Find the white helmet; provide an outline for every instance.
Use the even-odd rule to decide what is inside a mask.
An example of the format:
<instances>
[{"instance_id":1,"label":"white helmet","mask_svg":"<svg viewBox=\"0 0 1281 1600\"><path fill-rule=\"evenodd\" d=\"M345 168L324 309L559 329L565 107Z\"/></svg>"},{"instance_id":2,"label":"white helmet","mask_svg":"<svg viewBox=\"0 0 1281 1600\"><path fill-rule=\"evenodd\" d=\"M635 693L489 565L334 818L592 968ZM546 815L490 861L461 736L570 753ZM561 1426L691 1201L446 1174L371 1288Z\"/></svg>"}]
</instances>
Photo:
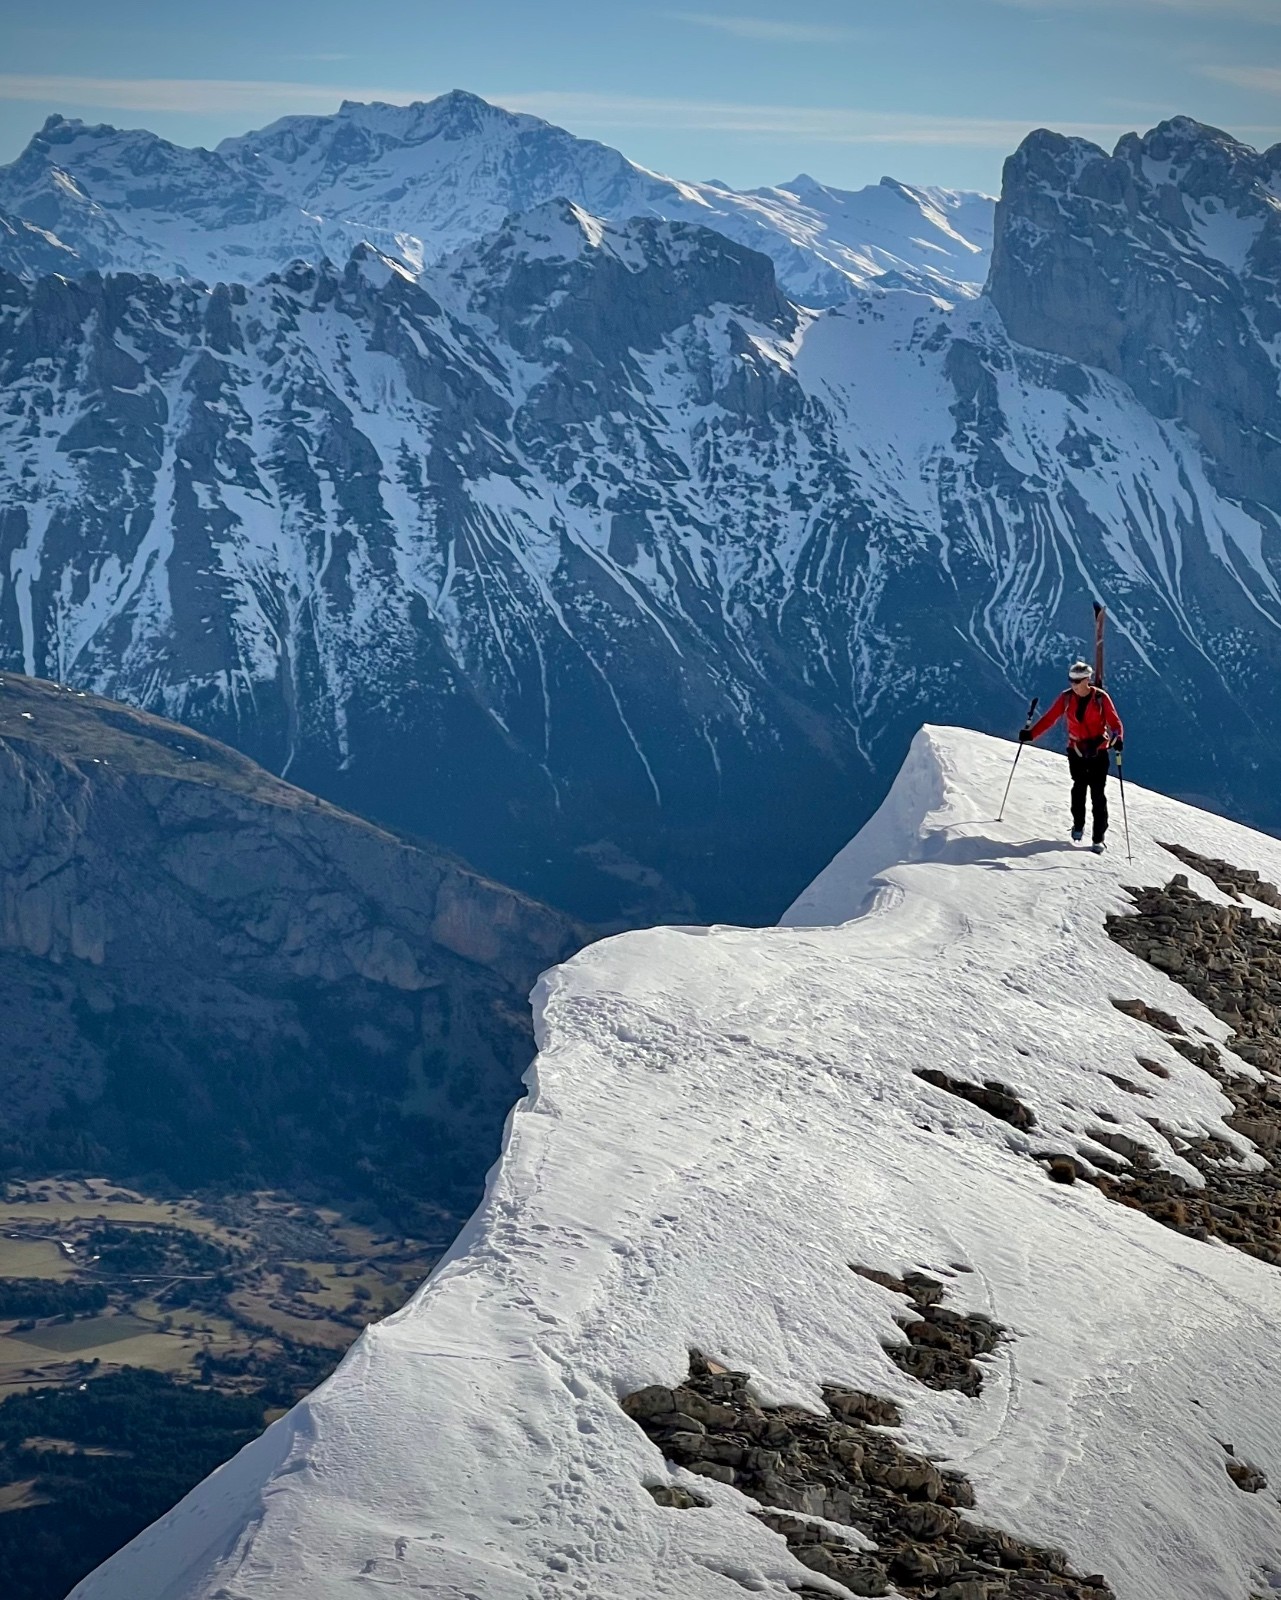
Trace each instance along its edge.
<instances>
[{"instance_id":1,"label":"white helmet","mask_svg":"<svg viewBox=\"0 0 1281 1600\"><path fill-rule=\"evenodd\" d=\"M1093 676L1093 668L1084 661L1078 660L1069 667L1068 674L1069 681L1074 683L1086 680L1091 680Z\"/></svg>"}]
</instances>

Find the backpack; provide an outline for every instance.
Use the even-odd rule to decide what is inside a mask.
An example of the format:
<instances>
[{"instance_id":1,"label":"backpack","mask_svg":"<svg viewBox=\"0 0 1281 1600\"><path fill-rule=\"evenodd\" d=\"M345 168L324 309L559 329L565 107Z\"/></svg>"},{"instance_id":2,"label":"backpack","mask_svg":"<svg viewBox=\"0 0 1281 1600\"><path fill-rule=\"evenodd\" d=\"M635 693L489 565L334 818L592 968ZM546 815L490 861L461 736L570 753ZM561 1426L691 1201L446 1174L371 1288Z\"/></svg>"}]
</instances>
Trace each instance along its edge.
<instances>
[{"instance_id":1,"label":"backpack","mask_svg":"<svg viewBox=\"0 0 1281 1600\"><path fill-rule=\"evenodd\" d=\"M1102 736L1086 736L1082 733L1074 734L1072 730L1074 721L1078 729L1083 727L1085 708L1092 703L1103 714L1102 690L1096 686L1086 698L1071 694L1067 711L1069 746L1075 746L1083 756L1092 757L1107 745L1106 723Z\"/></svg>"}]
</instances>

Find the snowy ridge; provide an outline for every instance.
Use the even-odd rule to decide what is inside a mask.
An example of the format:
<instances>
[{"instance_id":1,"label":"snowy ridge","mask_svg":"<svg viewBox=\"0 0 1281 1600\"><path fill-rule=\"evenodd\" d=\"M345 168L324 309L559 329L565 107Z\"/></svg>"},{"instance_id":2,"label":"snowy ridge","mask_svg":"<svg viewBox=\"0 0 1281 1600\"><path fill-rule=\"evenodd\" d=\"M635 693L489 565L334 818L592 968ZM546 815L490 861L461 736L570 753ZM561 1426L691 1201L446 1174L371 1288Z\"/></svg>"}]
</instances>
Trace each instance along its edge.
<instances>
[{"instance_id":1,"label":"snowy ridge","mask_svg":"<svg viewBox=\"0 0 1281 1600\"><path fill-rule=\"evenodd\" d=\"M839 191L803 177L778 188L741 192L716 183L692 183L652 172L599 142L581 139L532 115L513 113L460 90L429 101L403 106L346 102L331 116L287 116L261 130L223 141L215 152L183 148L142 130L124 130L52 116L18 159L0 170L0 204L54 232L99 270L147 272L205 281L254 281L295 259L343 258L365 240L415 273L501 226L505 217L562 198L617 223L637 215L703 224L771 256L788 291L807 304L832 304L887 272L956 297L973 296L986 278L995 199L978 193L914 188L888 179L858 191Z\"/></svg>"},{"instance_id":2,"label":"snowy ridge","mask_svg":"<svg viewBox=\"0 0 1281 1600\"><path fill-rule=\"evenodd\" d=\"M1273 1477L1281 1476L1281 1274L1227 1247L1178 1235L1086 1186L1053 1186L1031 1152L1089 1153L1089 1128L1101 1115L1171 1169L1199 1181L1164 1135L1211 1133L1258 1166L1214 1082L1110 1000L1143 998L1220 1043L1227 1030L1182 989L1108 939L1103 916L1130 908L1122 883L1164 883L1176 864L1159 838L1281 878L1281 843L1130 785L1134 862L1076 852L1065 839L1065 763L1041 750L1023 753L1003 825L992 823L1014 747L957 729L923 728L881 810L774 929L662 928L610 938L545 976L534 996L541 1048L482 1205L450 1254L406 1309L367 1331L331 1380L75 1591L75 1600L351 1600L377 1586L491 1600L547 1600L572 1593L621 1600L734 1600L800 1586L842 1592L796 1563L736 1489L671 1469L617 1403L641 1384L678 1382L692 1346L751 1375L763 1399L820 1409L822 1383L855 1384L900 1403L905 1442L962 1468L977 1489L976 1518L1066 1550L1080 1571L1104 1573L1119 1600L1239 1600L1281 1572L1281 1523L1270 1495L1241 1493L1225 1473L1223 1439ZM851 1262L897 1274L915 1266L946 1280L949 1305L994 1316L1012 1334L985 1363L980 1396L926 1390L897 1369L880 1346L897 1338L895 1295L849 1272ZM1035 1134L1023 1133L920 1080L923 1066L971 1081L1002 1078L1036 1114ZM656 1506L644 1487L675 1477L701 1490L711 1507L683 1513ZM1106 1075L1129 1072L1141 1052L1168 1069L1138 1101Z\"/></svg>"}]
</instances>

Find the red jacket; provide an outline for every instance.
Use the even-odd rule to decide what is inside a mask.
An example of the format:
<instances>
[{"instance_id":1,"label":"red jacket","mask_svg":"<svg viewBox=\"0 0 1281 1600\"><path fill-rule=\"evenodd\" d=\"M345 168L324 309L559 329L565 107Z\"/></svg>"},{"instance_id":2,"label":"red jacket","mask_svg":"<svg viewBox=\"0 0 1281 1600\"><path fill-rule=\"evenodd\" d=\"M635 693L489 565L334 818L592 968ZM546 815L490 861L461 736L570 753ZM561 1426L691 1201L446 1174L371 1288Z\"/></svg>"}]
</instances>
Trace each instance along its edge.
<instances>
[{"instance_id":1,"label":"red jacket","mask_svg":"<svg viewBox=\"0 0 1281 1600\"><path fill-rule=\"evenodd\" d=\"M1069 688L1061 693L1046 712L1031 728L1031 738L1035 739L1052 727L1066 714L1069 748L1087 754L1097 751L1104 744L1123 737L1123 725L1112 701L1103 689L1092 688L1090 694L1082 698Z\"/></svg>"}]
</instances>

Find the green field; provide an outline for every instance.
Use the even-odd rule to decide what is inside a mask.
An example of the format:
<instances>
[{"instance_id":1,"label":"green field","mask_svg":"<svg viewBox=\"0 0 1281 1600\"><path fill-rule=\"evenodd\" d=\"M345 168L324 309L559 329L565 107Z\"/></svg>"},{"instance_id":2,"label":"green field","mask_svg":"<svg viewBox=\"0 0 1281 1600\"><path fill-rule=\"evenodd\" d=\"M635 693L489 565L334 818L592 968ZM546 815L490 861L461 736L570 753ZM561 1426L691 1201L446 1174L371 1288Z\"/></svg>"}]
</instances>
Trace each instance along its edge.
<instances>
[{"instance_id":1,"label":"green field","mask_svg":"<svg viewBox=\"0 0 1281 1600\"><path fill-rule=\"evenodd\" d=\"M0 1239L0 1278L44 1278L52 1280L66 1280L76 1271L73 1262L65 1256L54 1239L23 1237L18 1238L4 1237Z\"/></svg>"},{"instance_id":2,"label":"green field","mask_svg":"<svg viewBox=\"0 0 1281 1600\"><path fill-rule=\"evenodd\" d=\"M40 1326L30 1331L10 1335L12 1342L62 1354L78 1353L157 1332L155 1325L128 1314L100 1316L62 1323Z\"/></svg>"}]
</instances>

